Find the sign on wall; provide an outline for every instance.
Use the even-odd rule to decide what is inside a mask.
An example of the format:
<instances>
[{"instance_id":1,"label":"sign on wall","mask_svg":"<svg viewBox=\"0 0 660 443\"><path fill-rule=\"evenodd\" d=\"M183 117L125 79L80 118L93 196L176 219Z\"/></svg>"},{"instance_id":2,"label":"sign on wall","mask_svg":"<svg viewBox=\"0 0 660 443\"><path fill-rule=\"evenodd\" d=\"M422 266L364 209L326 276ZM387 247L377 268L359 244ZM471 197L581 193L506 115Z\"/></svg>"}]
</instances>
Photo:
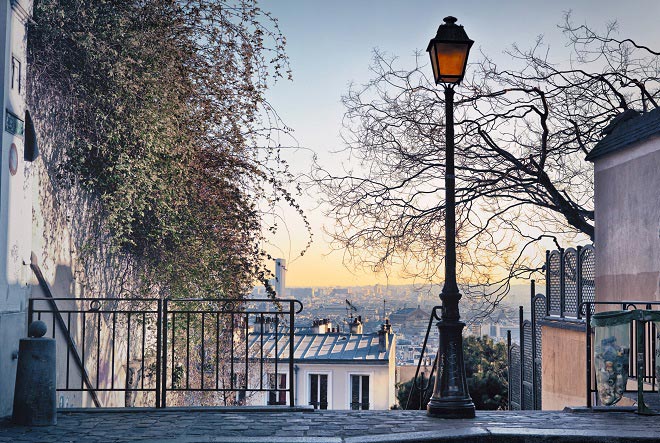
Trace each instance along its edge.
<instances>
[{"instance_id":1,"label":"sign on wall","mask_svg":"<svg viewBox=\"0 0 660 443\"><path fill-rule=\"evenodd\" d=\"M24 132L24 121L14 114L7 110L6 112L5 127L5 131L9 133L14 135L23 136Z\"/></svg>"}]
</instances>

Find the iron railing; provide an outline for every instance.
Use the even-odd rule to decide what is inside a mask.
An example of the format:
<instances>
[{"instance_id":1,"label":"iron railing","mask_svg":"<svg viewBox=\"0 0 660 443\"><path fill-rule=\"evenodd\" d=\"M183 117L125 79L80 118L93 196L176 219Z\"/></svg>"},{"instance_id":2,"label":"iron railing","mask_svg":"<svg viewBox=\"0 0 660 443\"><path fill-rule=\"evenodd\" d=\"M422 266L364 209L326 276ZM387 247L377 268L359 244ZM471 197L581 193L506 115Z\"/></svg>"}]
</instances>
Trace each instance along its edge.
<instances>
[{"instance_id":1,"label":"iron railing","mask_svg":"<svg viewBox=\"0 0 660 443\"><path fill-rule=\"evenodd\" d=\"M294 406L294 371L293 364L295 317L302 309L302 303L292 299L198 299L176 300L96 298L33 298L28 303L28 322L39 319L50 325L51 337L66 341L67 346L57 348L58 381L57 392L87 392L95 406L119 405L164 407L175 404L210 404L239 405L249 402L249 396L261 393L281 404L281 393L289 396L289 406ZM264 351L264 335L275 335L275 352L271 355ZM278 382L285 372L288 378L287 387ZM279 342L288 352L281 352L277 348Z\"/></svg>"},{"instance_id":2,"label":"iron railing","mask_svg":"<svg viewBox=\"0 0 660 443\"><path fill-rule=\"evenodd\" d=\"M183 394L200 393L196 403L213 400L205 397L202 393L219 393L222 405L247 403L247 394L261 392L269 394L283 392L288 393L290 406L294 406L294 346L295 314L300 312L303 304L296 300L247 299L235 300L200 299L164 300L164 349L162 387L162 405L168 406L167 396L168 392ZM282 387L277 382L271 387L269 380L279 381L279 374L285 373L284 367L288 373L288 387ZM266 351L265 342L274 341L274 352ZM288 350L282 358L282 350Z\"/></svg>"},{"instance_id":3,"label":"iron railing","mask_svg":"<svg viewBox=\"0 0 660 443\"><path fill-rule=\"evenodd\" d=\"M541 324L544 319L584 323L585 311L581 310L586 303L590 303L589 314L593 314L593 302L595 298L595 249L593 245L547 251L545 264L546 280L545 295L535 293L534 281L532 279L531 320L524 320L522 306L519 313L520 343L512 343L510 331L508 335L509 381L509 408L516 410L541 409L542 363L542 349Z\"/></svg>"},{"instance_id":4,"label":"iron railing","mask_svg":"<svg viewBox=\"0 0 660 443\"><path fill-rule=\"evenodd\" d=\"M542 294L535 294L535 280L531 281L531 320L525 319L523 307L519 306L519 343L512 342L511 331L507 331L508 381L508 402L510 410L540 410L542 406L541 396L542 376L542 361L541 320L546 316L546 297Z\"/></svg>"},{"instance_id":5,"label":"iron railing","mask_svg":"<svg viewBox=\"0 0 660 443\"><path fill-rule=\"evenodd\" d=\"M441 321L441 317L437 314L443 310L442 306L434 306L431 313L417 366L406 403L405 409L413 409L412 400L415 392L418 394L419 404L413 406L420 410L425 409L431 396L434 387L432 384L434 375L437 365L438 358L437 353L434 357L434 363L426 381L423 373L420 381L420 372L422 364L426 357L425 357L429 335L434 321Z\"/></svg>"},{"instance_id":6,"label":"iron railing","mask_svg":"<svg viewBox=\"0 0 660 443\"><path fill-rule=\"evenodd\" d=\"M139 392L150 394L154 405L159 408L159 385L161 343L160 336L162 312L162 301L155 299L32 298L28 302L28 321L41 320L49 324L52 338L65 340L67 347L57 347L58 392L88 392L96 407L110 403L117 404L121 400L117 395L124 394L124 404L130 405L135 394ZM134 382L139 378L139 383Z\"/></svg>"},{"instance_id":7,"label":"iron railing","mask_svg":"<svg viewBox=\"0 0 660 443\"><path fill-rule=\"evenodd\" d=\"M593 302L595 298L595 249L593 245L581 247L546 251L546 315L553 317L581 319L583 315L578 307L584 302Z\"/></svg>"},{"instance_id":8,"label":"iron railing","mask_svg":"<svg viewBox=\"0 0 660 443\"><path fill-rule=\"evenodd\" d=\"M656 347L657 333L654 321L642 322L633 320L629 326L630 347L629 354L629 379L641 379L644 388L642 392L657 392L656 355ZM579 306L586 319L586 393L587 407L591 408L597 402L596 375L593 366L593 355L592 336L594 332L594 328L590 326L591 318L597 306L608 306L623 310L637 309L656 310L660 309L660 302L636 301L620 301L616 302L584 302ZM636 342L638 328L644 328L641 338L641 346ZM625 393L635 393L638 389L625 389ZM638 357L642 364L638 366Z\"/></svg>"}]
</instances>

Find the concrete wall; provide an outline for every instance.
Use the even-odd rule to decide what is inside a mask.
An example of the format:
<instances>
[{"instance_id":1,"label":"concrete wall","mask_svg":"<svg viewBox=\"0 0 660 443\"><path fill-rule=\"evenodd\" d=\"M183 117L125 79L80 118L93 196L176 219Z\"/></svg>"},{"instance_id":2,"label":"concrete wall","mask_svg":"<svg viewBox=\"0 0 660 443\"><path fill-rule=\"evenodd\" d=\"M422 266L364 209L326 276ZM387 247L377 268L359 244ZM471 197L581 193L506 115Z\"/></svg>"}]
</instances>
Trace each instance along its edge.
<instances>
[{"instance_id":1,"label":"concrete wall","mask_svg":"<svg viewBox=\"0 0 660 443\"><path fill-rule=\"evenodd\" d=\"M642 300L647 301L660 301L660 137L655 137L622 150L605 155L594 162L595 176L595 245L597 249L596 262L596 301Z\"/></svg>"},{"instance_id":2,"label":"concrete wall","mask_svg":"<svg viewBox=\"0 0 660 443\"><path fill-rule=\"evenodd\" d=\"M574 330L557 327L552 325L544 324L542 328L543 345L542 350L542 404L543 410L561 410L567 406L586 406L586 338L584 330Z\"/></svg>"},{"instance_id":3,"label":"concrete wall","mask_svg":"<svg viewBox=\"0 0 660 443\"><path fill-rule=\"evenodd\" d=\"M97 235L102 226L95 200L83 194L74 186L63 184L58 176L58 165L64 160L62 147L70 143L73 129L67 119L71 106L65 94L58 92L33 73L29 76L26 25L32 10L32 0L0 0L0 55L3 60L3 68L0 72L0 96L2 100L2 155L0 161L0 417L10 415L16 367L15 354L19 339L27 334L27 299L44 296L30 267L32 253L55 297L126 297L135 287L135 272L129 259L108 253L106 242ZM23 119L28 105L35 123L40 155L33 163L24 160L24 135L8 132L5 123L8 112ZM63 407L90 404L84 394L60 394L58 401ZM66 351L64 337L60 330L56 332L58 355ZM12 58L20 62L20 76L12 78ZM58 356L59 386L67 362ZM80 324L72 326L75 343L81 343ZM10 152L15 149L16 170L10 173ZM107 326L101 336L102 346L108 347ZM72 368L71 383L79 383L79 375ZM119 343L116 349L125 354L125 347ZM93 340L87 340L88 346L93 346Z\"/></svg>"},{"instance_id":4,"label":"concrete wall","mask_svg":"<svg viewBox=\"0 0 660 443\"><path fill-rule=\"evenodd\" d=\"M40 156L34 163L31 218L32 253L54 297L78 300L58 302L59 308L89 309L89 301L83 302L79 298L126 298L137 294L138 281L134 264L128 257L111 253L108 240L98 233L104 233L102 215L97 199L80 190L76 185L63 179L59 167L66 159L63 147L71 144L75 128L69 119L70 110L76 105L70 102L70 94L57 90L57 85L50 84L48 74L41 78L38 71L29 77L33 79L27 97L39 141ZM105 315L101 317L100 354L100 366L96 364L96 352L99 342L92 327L93 315L88 315L84 353L89 374L95 384L97 371L101 373L99 385L109 385L109 362L112 358L111 316ZM115 386L122 386L124 382L126 351L125 334L115 336ZM62 406L91 406L91 400L87 395L73 392L59 392L58 403ZM64 334L57 330L58 364L58 386L64 387L66 367ZM81 324L74 315L71 326L72 337L81 355L83 351L80 347L83 341ZM122 394L98 394L105 406L123 406L124 399ZM34 275L30 274L31 298L45 296ZM70 363L70 384L80 385L80 374L75 366Z\"/></svg>"}]
</instances>

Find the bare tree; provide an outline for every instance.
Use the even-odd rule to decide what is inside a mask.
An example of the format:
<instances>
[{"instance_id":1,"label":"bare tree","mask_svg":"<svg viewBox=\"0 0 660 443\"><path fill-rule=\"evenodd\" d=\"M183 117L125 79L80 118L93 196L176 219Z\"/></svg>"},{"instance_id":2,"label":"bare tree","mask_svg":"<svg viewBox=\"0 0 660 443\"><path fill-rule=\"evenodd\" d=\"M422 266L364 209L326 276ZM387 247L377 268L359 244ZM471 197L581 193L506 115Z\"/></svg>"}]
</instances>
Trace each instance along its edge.
<instances>
[{"instance_id":1,"label":"bare tree","mask_svg":"<svg viewBox=\"0 0 660 443\"><path fill-rule=\"evenodd\" d=\"M586 26L574 26L568 13L561 27L571 49L571 59L555 63L541 37L526 51L515 45L508 51L513 68L504 70L485 54L468 68L472 74L456 91L457 255L465 293L491 308L507 294L513 279L527 277L540 269L539 256L531 252L548 237L557 242L593 237L593 167L583 159L616 117L618 121L656 107L660 93L660 54L629 39L616 39L616 22L600 33ZM444 207L444 107L442 89L435 87L427 75L426 54L419 54L412 69L397 67L397 59L375 51L371 81L361 86L352 85L343 99L345 107L344 138L352 167L339 174L317 165L314 177L336 223L330 232L337 248L346 250L346 264L387 271L399 265L407 275L426 283L442 279Z\"/></svg>"}]
</instances>

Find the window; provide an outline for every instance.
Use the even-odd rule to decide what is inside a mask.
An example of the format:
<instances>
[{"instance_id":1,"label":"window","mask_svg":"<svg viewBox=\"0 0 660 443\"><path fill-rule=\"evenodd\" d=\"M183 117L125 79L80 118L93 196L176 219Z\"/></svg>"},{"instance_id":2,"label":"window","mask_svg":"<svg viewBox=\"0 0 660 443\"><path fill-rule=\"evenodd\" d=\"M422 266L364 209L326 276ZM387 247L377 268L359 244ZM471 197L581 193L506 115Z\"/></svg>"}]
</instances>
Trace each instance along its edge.
<instances>
[{"instance_id":1,"label":"window","mask_svg":"<svg viewBox=\"0 0 660 443\"><path fill-rule=\"evenodd\" d=\"M232 376L234 389L236 390L236 394L235 399L236 404L244 404L246 397L247 383L247 379L244 373L234 373L230 376Z\"/></svg>"},{"instance_id":2,"label":"window","mask_svg":"<svg viewBox=\"0 0 660 443\"><path fill-rule=\"evenodd\" d=\"M351 375L351 397L350 410L369 410L369 375Z\"/></svg>"},{"instance_id":3,"label":"window","mask_svg":"<svg viewBox=\"0 0 660 443\"><path fill-rule=\"evenodd\" d=\"M309 405L312 405L316 409L328 409L328 374L309 374L309 387L310 385L309 394Z\"/></svg>"},{"instance_id":4,"label":"window","mask_svg":"<svg viewBox=\"0 0 660 443\"><path fill-rule=\"evenodd\" d=\"M13 56L12 55L11 76L11 89L16 89L18 93L21 93L21 69L22 65L20 60Z\"/></svg>"},{"instance_id":5,"label":"window","mask_svg":"<svg viewBox=\"0 0 660 443\"><path fill-rule=\"evenodd\" d=\"M287 390L287 374L279 373L277 375L277 384L276 381L276 374L272 372L269 376L269 387L274 390L269 390L268 401L267 405L286 405Z\"/></svg>"}]
</instances>

